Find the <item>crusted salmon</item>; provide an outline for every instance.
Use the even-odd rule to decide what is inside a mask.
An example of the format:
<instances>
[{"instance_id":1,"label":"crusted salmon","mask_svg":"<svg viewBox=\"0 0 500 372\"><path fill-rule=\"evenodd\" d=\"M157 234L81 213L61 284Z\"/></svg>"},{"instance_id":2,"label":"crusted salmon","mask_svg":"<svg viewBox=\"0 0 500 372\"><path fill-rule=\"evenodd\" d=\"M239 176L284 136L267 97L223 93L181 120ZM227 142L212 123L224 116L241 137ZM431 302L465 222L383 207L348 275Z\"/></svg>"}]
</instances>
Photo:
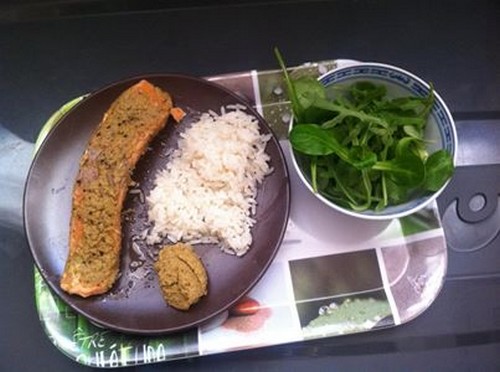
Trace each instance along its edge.
<instances>
[{"instance_id":1,"label":"crusted salmon","mask_svg":"<svg viewBox=\"0 0 500 372\"><path fill-rule=\"evenodd\" d=\"M73 189L68 256L60 282L61 288L68 293L86 297L104 293L110 289L116 280L119 271L121 246L121 216L124 199L131 181L131 173L140 157L146 149L151 139L164 127L172 108L172 100L169 94L154 86L146 80L142 80L125 91L115 100L105 114L101 122L93 133L86 149L80 160L78 175Z\"/></svg>"}]
</instances>

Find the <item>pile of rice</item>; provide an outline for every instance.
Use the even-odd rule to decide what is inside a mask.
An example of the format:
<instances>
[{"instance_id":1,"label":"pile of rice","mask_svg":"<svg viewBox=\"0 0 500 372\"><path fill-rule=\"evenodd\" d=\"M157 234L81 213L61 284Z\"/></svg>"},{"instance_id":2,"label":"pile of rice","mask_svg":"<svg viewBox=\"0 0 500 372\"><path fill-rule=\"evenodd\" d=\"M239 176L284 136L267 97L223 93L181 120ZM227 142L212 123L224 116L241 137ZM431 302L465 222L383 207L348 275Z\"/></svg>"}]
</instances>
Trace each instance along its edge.
<instances>
[{"instance_id":1,"label":"pile of rice","mask_svg":"<svg viewBox=\"0 0 500 372\"><path fill-rule=\"evenodd\" d=\"M265 151L266 144L272 135L260 135L257 118L246 113L236 106L228 110L223 109L221 115L211 112L202 114L200 120L194 123L182 133L178 143L178 147L172 154L167 166L156 178L153 189L147 199L149 220L153 225L148 237L149 243L157 243L166 238L172 242L182 241L193 244L200 243L218 243L223 251L240 256L247 252L252 242L251 228L254 224L257 186L271 170L269 163L270 158Z\"/></svg>"}]
</instances>

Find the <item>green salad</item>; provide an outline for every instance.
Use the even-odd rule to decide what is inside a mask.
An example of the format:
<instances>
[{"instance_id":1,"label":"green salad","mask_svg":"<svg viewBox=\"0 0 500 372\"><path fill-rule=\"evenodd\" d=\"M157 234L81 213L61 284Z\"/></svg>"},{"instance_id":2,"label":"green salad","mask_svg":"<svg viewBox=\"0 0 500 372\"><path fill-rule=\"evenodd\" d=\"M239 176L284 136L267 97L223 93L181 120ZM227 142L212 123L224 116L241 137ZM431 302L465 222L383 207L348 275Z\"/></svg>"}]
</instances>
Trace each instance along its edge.
<instances>
[{"instance_id":1,"label":"green salad","mask_svg":"<svg viewBox=\"0 0 500 372\"><path fill-rule=\"evenodd\" d=\"M289 139L301 168L309 179L313 190L340 206L357 211L373 210L379 211L389 206L404 203L414 198L439 190L453 174L454 168L452 156L447 150L441 150L428 154L424 132L434 101L433 87L426 97L412 96L389 99L385 86L366 81L359 81L341 88L332 99L327 96L325 87L315 78L310 77L290 78L279 50L274 50L283 73L294 117L293 127L289 134Z\"/></svg>"}]
</instances>

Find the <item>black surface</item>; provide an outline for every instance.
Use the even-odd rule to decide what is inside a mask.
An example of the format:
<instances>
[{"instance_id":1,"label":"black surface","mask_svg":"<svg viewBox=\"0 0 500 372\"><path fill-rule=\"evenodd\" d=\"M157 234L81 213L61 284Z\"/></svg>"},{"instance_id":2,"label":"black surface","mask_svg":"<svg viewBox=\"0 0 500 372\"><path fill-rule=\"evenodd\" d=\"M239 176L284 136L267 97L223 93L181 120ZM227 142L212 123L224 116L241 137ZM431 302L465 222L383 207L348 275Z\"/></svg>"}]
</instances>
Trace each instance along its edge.
<instances>
[{"instance_id":1,"label":"black surface","mask_svg":"<svg viewBox=\"0 0 500 372\"><path fill-rule=\"evenodd\" d=\"M254 2L232 6L198 6L117 13L94 11L82 16L53 15L35 20L23 16L0 23L0 123L27 140L32 141L49 114L69 99L124 77L149 72L178 72L202 76L241 70L276 68L272 47L279 46L290 65L316 60L347 58L388 62L408 69L434 83L459 121L459 135L465 147L463 161L470 168L460 172L460 182L474 189L485 184L481 175L499 171L497 167L472 169L479 164L500 163L495 157L500 139L500 46L500 2L484 0L474 1L338 0L334 1ZM400 327L361 335L346 336L172 362L136 368L140 371L173 370L307 370L450 370L498 370L500 363L500 302L500 245L498 234L488 245L474 252L465 253L450 249L449 273L441 294L425 313L413 321ZM34 306L32 258L21 233L1 229L0 289L0 370L85 370L54 348L41 329ZM460 135L464 129L469 135Z\"/></svg>"}]
</instances>

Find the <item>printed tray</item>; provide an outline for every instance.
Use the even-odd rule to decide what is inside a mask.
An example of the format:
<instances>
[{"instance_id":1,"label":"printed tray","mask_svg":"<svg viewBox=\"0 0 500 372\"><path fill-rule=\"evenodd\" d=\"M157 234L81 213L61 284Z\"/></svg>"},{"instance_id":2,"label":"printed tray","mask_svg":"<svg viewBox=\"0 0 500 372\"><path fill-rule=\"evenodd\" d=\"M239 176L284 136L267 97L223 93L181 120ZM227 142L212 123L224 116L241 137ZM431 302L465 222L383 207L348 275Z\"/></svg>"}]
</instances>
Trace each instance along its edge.
<instances>
[{"instance_id":1,"label":"printed tray","mask_svg":"<svg viewBox=\"0 0 500 372\"><path fill-rule=\"evenodd\" d=\"M232 90L253 104L268 122L278 137L286 155L290 173L292 201L289 221L284 240L276 257L263 278L239 304L201 326L182 333L147 337L120 333L101 328L76 313L48 288L39 271L35 267L35 284L36 306L43 328L54 345L68 357L84 365L109 368L147 364L319 338L330 337L396 326L412 320L430 306L441 289L447 269L447 252L445 238L436 203L421 211L407 217L390 221L364 221L340 214L324 206L301 183L291 163L289 147L286 135L291 113L284 88L280 71L254 71L206 78ZM316 76L329 70L353 62L346 59L305 64L290 70L293 75L306 74ZM50 118L40 133L36 147L61 116L83 97L79 97L66 104ZM251 315L241 309L252 307Z\"/></svg>"}]
</instances>

